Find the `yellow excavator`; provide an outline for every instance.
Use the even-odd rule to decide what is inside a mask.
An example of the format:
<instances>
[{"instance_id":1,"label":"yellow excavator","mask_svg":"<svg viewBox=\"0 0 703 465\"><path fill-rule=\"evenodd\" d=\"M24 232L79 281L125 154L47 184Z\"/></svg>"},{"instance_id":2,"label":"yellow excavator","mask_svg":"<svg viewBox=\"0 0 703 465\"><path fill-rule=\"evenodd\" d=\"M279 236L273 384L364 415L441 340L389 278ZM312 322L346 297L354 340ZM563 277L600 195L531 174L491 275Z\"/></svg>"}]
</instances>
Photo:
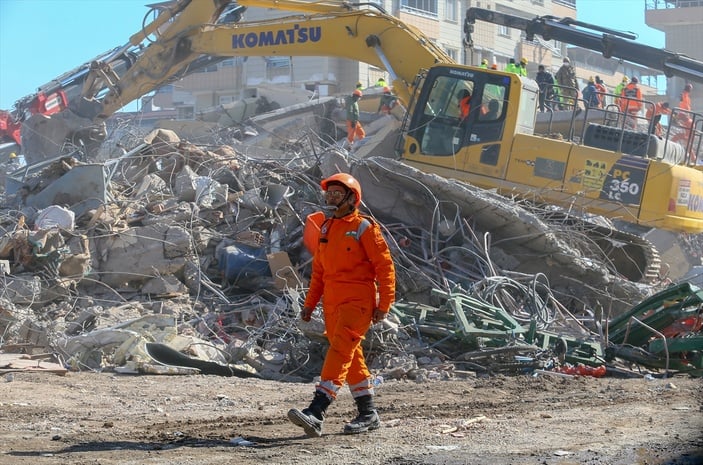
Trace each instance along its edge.
<instances>
[{"instance_id":1,"label":"yellow excavator","mask_svg":"<svg viewBox=\"0 0 703 465\"><path fill-rule=\"evenodd\" d=\"M703 168L695 162L701 159L702 115L690 114L691 124L682 143L666 143L647 133L631 130L618 123L625 115L609 114L615 121L588 125L578 137L557 138L535 134L538 94L536 81L512 73L458 64L419 30L390 15L371 2L360 6L342 1L260 0L176 0L131 38L125 46L81 67L75 75L65 79L78 93L51 115L35 113L21 123L27 132L54 139L100 137L100 131L86 132L132 101L188 73L204 60L240 56L337 56L365 62L387 71L395 92L407 110L396 149L403 161L420 169L533 201L668 231L694 233L703 233ZM292 11L289 17L247 22L243 16L247 7L261 7ZM670 70L674 74L692 63L694 70L686 75L695 78L698 61L685 59ZM460 104L460 98L469 95L468 105ZM25 150L30 150L23 131L22 139Z\"/></svg>"}]
</instances>

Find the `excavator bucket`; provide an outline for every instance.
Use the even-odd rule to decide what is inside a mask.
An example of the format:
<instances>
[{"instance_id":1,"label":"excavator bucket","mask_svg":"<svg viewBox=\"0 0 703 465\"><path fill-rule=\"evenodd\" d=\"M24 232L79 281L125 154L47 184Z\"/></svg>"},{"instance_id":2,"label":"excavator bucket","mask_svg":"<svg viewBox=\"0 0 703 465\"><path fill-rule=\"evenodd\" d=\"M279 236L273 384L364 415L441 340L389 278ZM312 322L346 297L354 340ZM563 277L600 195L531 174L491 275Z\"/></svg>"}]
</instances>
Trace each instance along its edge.
<instances>
[{"instance_id":1,"label":"excavator bucket","mask_svg":"<svg viewBox=\"0 0 703 465\"><path fill-rule=\"evenodd\" d=\"M27 164L32 165L46 160L67 152L65 144L70 144L85 154L93 152L103 142L106 136L106 129L104 123L96 124L92 121L78 116L69 110L48 116L40 114L33 115L22 124L22 143Z\"/></svg>"}]
</instances>

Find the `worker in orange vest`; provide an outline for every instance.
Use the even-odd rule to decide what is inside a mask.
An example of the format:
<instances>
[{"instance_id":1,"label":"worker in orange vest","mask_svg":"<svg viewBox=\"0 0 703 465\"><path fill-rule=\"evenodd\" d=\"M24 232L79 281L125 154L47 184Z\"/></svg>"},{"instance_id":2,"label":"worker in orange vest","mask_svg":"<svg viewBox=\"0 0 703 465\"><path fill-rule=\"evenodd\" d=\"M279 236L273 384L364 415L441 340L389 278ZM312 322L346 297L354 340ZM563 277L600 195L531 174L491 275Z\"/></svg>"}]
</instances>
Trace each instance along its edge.
<instances>
[{"instance_id":1,"label":"worker in orange vest","mask_svg":"<svg viewBox=\"0 0 703 465\"><path fill-rule=\"evenodd\" d=\"M620 110L626 117L626 125L631 129L636 129L637 125L637 117L642 108L642 92L638 85L639 81L637 77L632 77L629 84L623 88L620 98Z\"/></svg>"},{"instance_id":2,"label":"worker in orange vest","mask_svg":"<svg viewBox=\"0 0 703 465\"><path fill-rule=\"evenodd\" d=\"M658 102L653 106L648 106L646 113L646 117L650 123L650 133L660 137L662 136L662 127L660 122L662 115L667 115L671 114L670 106L669 102Z\"/></svg>"},{"instance_id":3,"label":"worker in orange vest","mask_svg":"<svg viewBox=\"0 0 703 465\"><path fill-rule=\"evenodd\" d=\"M337 173L321 181L320 185L325 193L325 203L334 214L321 224L319 240L313 258L310 283L301 314L302 321L309 321L320 300L325 322L325 332L329 345L312 401L307 409L289 409L288 418L294 424L302 428L309 437L320 437L327 409L336 398L343 385L347 385L357 406L358 416L344 427L344 434L356 434L378 429L380 421L374 402L374 383L363 353L362 342L370 326L385 319L395 298L396 283L394 262L380 226L371 218L361 215L358 209L362 201L362 191L359 181L348 173Z\"/></svg>"},{"instance_id":4,"label":"worker in orange vest","mask_svg":"<svg viewBox=\"0 0 703 465\"><path fill-rule=\"evenodd\" d=\"M692 107L691 102L690 93L692 90L692 84L687 83L684 88L677 108L686 111L684 112L676 112L676 119L677 125L681 127L690 129L692 122L690 115L686 112L691 112Z\"/></svg>"},{"instance_id":5,"label":"worker in orange vest","mask_svg":"<svg viewBox=\"0 0 703 465\"><path fill-rule=\"evenodd\" d=\"M466 120L470 113L470 106L471 94L468 89L462 89L459 94L459 103L458 101L459 109L459 115L462 122Z\"/></svg>"}]
</instances>

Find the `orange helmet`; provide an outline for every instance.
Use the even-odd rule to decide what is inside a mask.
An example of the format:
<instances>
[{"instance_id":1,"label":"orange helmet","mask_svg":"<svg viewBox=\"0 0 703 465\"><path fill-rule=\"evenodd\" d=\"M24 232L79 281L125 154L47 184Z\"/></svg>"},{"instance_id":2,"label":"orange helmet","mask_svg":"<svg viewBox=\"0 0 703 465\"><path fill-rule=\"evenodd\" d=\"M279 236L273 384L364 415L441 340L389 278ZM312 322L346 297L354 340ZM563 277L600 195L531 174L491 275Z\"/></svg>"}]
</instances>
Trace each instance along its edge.
<instances>
[{"instance_id":1,"label":"orange helmet","mask_svg":"<svg viewBox=\"0 0 703 465\"><path fill-rule=\"evenodd\" d=\"M329 183L338 183L344 186L355 194L355 206L357 207L360 205L362 197L362 191L359 183L352 175L345 173L337 173L321 181L320 185L324 191L327 191Z\"/></svg>"},{"instance_id":2,"label":"orange helmet","mask_svg":"<svg viewBox=\"0 0 703 465\"><path fill-rule=\"evenodd\" d=\"M362 94L361 90L357 89L353 91L352 95L355 96L362 97L363 94Z\"/></svg>"}]
</instances>

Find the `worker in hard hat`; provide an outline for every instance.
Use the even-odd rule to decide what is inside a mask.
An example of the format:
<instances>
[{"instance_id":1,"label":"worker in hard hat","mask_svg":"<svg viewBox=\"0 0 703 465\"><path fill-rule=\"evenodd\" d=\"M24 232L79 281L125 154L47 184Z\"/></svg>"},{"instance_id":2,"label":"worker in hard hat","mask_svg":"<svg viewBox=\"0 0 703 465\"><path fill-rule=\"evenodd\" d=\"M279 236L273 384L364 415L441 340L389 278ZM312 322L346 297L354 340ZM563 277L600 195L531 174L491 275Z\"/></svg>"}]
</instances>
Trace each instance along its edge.
<instances>
[{"instance_id":1,"label":"worker in hard hat","mask_svg":"<svg viewBox=\"0 0 703 465\"><path fill-rule=\"evenodd\" d=\"M347 139L348 144L351 148L355 141L363 140L366 134L359 120L360 112L358 102L362 97L362 90L357 89L352 92L352 94L346 98L346 117Z\"/></svg>"},{"instance_id":2,"label":"worker in hard hat","mask_svg":"<svg viewBox=\"0 0 703 465\"><path fill-rule=\"evenodd\" d=\"M524 57L520 59L520 63L517 67L517 73L522 76L526 77L528 76L527 69L528 60Z\"/></svg>"},{"instance_id":3,"label":"worker in hard hat","mask_svg":"<svg viewBox=\"0 0 703 465\"><path fill-rule=\"evenodd\" d=\"M389 249L379 226L370 218L361 215L358 210L362 197L361 186L357 179L346 173L337 173L321 181L327 207L333 210L333 214L321 224L318 245L314 252L310 283L301 314L302 321L309 321L318 303L322 300L326 336L330 344L311 403L306 409L290 409L287 416L292 423L303 428L308 437L321 437L326 410L336 398L339 391L346 382L358 408L358 416L344 427L344 434L355 434L377 429L381 424L374 403L374 383L366 364L361 344L371 324L385 319L395 298L395 269Z\"/></svg>"},{"instance_id":4,"label":"worker in hard hat","mask_svg":"<svg viewBox=\"0 0 703 465\"><path fill-rule=\"evenodd\" d=\"M15 152L8 153L8 159L6 163L0 162L0 173L4 172L5 173L11 173L21 168L20 159Z\"/></svg>"},{"instance_id":5,"label":"worker in hard hat","mask_svg":"<svg viewBox=\"0 0 703 465\"><path fill-rule=\"evenodd\" d=\"M674 120L675 125L683 130L678 132L672 139L673 141L678 142L685 146L687 145L691 135L691 131L693 124L693 119L691 113L692 106L691 101L690 94L693 88L692 84L687 83L684 88L679 98L679 102L674 112L675 117Z\"/></svg>"},{"instance_id":6,"label":"worker in hard hat","mask_svg":"<svg viewBox=\"0 0 703 465\"><path fill-rule=\"evenodd\" d=\"M488 60L485 58L484 57L481 61L480 68L487 69L488 69Z\"/></svg>"},{"instance_id":7,"label":"worker in hard hat","mask_svg":"<svg viewBox=\"0 0 703 465\"><path fill-rule=\"evenodd\" d=\"M600 108L600 100L596 86L595 79L593 76L590 76L586 85L581 91L583 96L584 104L586 108Z\"/></svg>"},{"instance_id":8,"label":"worker in hard hat","mask_svg":"<svg viewBox=\"0 0 703 465\"><path fill-rule=\"evenodd\" d=\"M649 122L650 128L650 133L660 137L663 135L663 129L661 123L661 119L663 115L671 115L670 103L665 101L663 102L658 102L653 105L648 105L646 111L646 117Z\"/></svg>"},{"instance_id":9,"label":"worker in hard hat","mask_svg":"<svg viewBox=\"0 0 703 465\"><path fill-rule=\"evenodd\" d=\"M616 105L620 106L620 97L622 93L622 91L629 82L629 80L628 76L623 76L623 77L620 83L615 87L613 92L616 97L615 102Z\"/></svg>"},{"instance_id":10,"label":"worker in hard hat","mask_svg":"<svg viewBox=\"0 0 703 465\"><path fill-rule=\"evenodd\" d=\"M636 77L632 77L627 85L622 89L620 96L620 111L626 116L625 123L626 128L636 130L638 125L638 118L643 106L643 97L641 89L639 86L639 79Z\"/></svg>"},{"instance_id":11,"label":"worker in hard hat","mask_svg":"<svg viewBox=\"0 0 703 465\"><path fill-rule=\"evenodd\" d=\"M393 95L390 87L386 86L383 89L383 93L381 96L377 113L384 114L390 114L391 110L397 105L397 96Z\"/></svg>"}]
</instances>

